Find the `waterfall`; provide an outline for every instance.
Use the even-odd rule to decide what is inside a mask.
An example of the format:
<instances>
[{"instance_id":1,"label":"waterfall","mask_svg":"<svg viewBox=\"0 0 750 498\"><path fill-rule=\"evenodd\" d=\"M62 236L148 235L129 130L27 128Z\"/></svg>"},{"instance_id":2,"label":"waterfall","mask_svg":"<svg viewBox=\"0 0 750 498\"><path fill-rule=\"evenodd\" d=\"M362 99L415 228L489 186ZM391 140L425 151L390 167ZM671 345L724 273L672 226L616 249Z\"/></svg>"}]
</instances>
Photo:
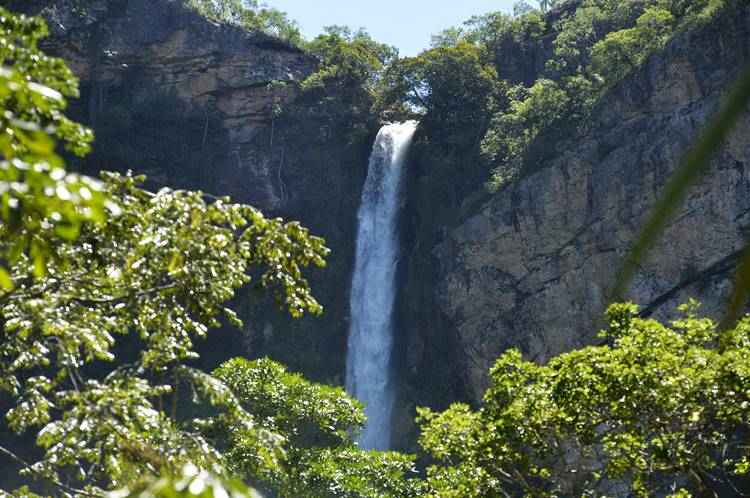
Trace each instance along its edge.
<instances>
[{"instance_id":1,"label":"waterfall","mask_svg":"<svg viewBox=\"0 0 750 498\"><path fill-rule=\"evenodd\" d=\"M360 446L366 449L389 449L391 417L394 394L390 363L393 343L393 311L396 288L396 272L399 248L397 221L404 163L417 123L409 122L386 125L379 131L371 154L359 211L355 262L350 301L351 324L349 333L346 372L346 388L349 393L364 403L368 421L359 439Z\"/></svg>"}]
</instances>

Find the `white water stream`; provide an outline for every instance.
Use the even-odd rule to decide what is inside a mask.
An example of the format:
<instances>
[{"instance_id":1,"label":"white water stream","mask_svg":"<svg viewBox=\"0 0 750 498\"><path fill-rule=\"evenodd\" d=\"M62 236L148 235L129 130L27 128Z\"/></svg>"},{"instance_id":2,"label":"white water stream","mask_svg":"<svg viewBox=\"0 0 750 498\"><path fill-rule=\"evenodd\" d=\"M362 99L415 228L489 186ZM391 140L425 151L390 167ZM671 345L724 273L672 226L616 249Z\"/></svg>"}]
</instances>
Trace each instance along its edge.
<instances>
[{"instance_id":1,"label":"white water stream","mask_svg":"<svg viewBox=\"0 0 750 498\"><path fill-rule=\"evenodd\" d=\"M397 226L404 164L417 122L409 122L386 125L379 131L371 154L359 212L355 262L350 301L351 324L349 333L346 372L346 388L349 393L364 403L368 421L359 439L361 448L385 450L390 447L391 417L394 393L391 371L391 358L393 346L393 312L396 289L396 271L399 254L399 244Z\"/></svg>"}]
</instances>

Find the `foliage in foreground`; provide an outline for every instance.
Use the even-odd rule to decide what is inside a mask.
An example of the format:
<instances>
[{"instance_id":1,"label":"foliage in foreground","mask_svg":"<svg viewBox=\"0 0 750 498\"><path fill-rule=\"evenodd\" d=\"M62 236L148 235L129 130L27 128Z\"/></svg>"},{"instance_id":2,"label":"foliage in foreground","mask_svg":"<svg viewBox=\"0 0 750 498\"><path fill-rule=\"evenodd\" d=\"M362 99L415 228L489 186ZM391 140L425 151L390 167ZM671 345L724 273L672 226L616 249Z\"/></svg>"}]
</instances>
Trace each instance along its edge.
<instances>
[{"instance_id":1,"label":"foliage in foreground","mask_svg":"<svg viewBox=\"0 0 750 498\"><path fill-rule=\"evenodd\" d=\"M735 329L720 332L712 320L695 315L695 302L681 308L685 315L668 327L652 319L639 318L635 304L612 305L608 310L609 328L601 334L607 343L563 354L543 366L523 360L518 352L510 351L501 356L491 371L491 383L479 412L459 403L441 414L422 409L422 446L440 463L429 468L430 497L579 496L622 495L629 491L638 497L670 495L703 496L716 492L734 495L750 468L747 434L750 429L750 317L741 321Z\"/></svg>"},{"instance_id":2,"label":"foliage in foreground","mask_svg":"<svg viewBox=\"0 0 750 498\"><path fill-rule=\"evenodd\" d=\"M75 153L86 153L92 133L64 117L65 96L77 96L77 82L62 61L43 55L36 44L47 32L42 21L14 15L0 8L0 104L2 108L0 182L3 204L0 249L8 266L2 272L0 302L0 389L9 409L5 415L9 429L20 436L34 436L40 452L16 451L24 439L3 438L0 451L20 466L25 477L42 479L64 493L89 495L193 463L209 469L224 462L210 429L217 424L230 425L269 467L278 464L278 437L257 426L226 386L212 376L188 366L197 357L193 344L224 319L236 325L242 324L225 303L254 277L278 297L280 304L294 316L322 311L301 272L309 265L323 266L327 250L322 239L311 236L301 225L266 218L254 208L192 192L163 189L155 194L139 188L140 178L105 173L102 182L66 173L56 150L56 138ZM178 389L188 387L196 403L212 408L205 419L183 420L176 409L185 402ZM35 461L25 461L26 455L36 453Z\"/></svg>"},{"instance_id":3,"label":"foliage in foreground","mask_svg":"<svg viewBox=\"0 0 750 498\"><path fill-rule=\"evenodd\" d=\"M420 484L416 478L413 457L393 452L364 451L355 445L353 438L360 430L365 420L361 404L348 396L341 388L310 383L299 375L290 373L281 365L268 359L253 361L237 358L222 365L214 374L232 390L244 409L251 413L259 426L283 437L281 465L268 471L257 465L253 454L254 448L246 446L241 438L235 438L231 428L227 427L224 432L229 435L225 457L232 471L248 480L268 488L279 497L339 498L405 498L419 496Z\"/></svg>"},{"instance_id":4,"label":"foliage in foreground","mask_svg":"<svg viewBox=\"0 0 750 498\"><path fill-rule=\"evenodd\" d=\"M100 184L94 180L65 172L61 157L56 152L56 141L60 141L70 153L81 155L88 152L93 135L89 130L65 117L66 97L78 97L77 80L61 60L45 56L36 45L48 32L43 20L12 15L0 6L0 126L0 220L1 254L4 260L0 265L0 288L9 291L13 286L8 267L26 255L34 263L34 275L41 276L46 270L46 260L54 255L54 242L76 238L84 222L102 223L109 210L117 209L103 197Z\"/></svg>"},{"instance_id":5,"label":"foliage in foreground","mask_svg":"<svg viewBox=\"0 0 750 498\"><path fill-rule=\"evenodd\" d=\"M261 283L275 292L284 306L295 316L320 310L300 272L308 264L322 265L325 246L299 226L266 219L254 208L217 201L207 205L200 193L163 190L156 194L139 189L134 178L108 175L104 190L122 211L101 227L86 227L76 242L58 247L65 264L49 264L45 277L34 277L33 263L24 257L11 268L14 290L3 294L0 304L4 323L0 345L0 385L16 402L6 416L14 432L38 431L37 443L46 451L43 458L33 466L36 472L59 479L60 471L70 467L78 469L80 484L127 481L143 472L159 470L162 465L219 460L219 455L196 428L179 423L167 407L177 402L179 384L190 385L211 402L221 405L233 423L251 427L251 421L219 384L185 364L196 357L194 341L219 325L219 317L238 322L233 312L223 306L236 290L250 282L250 272L258 272ZM115 360L116 344L139 344L137 356Z\"/></svg>"},{"instance_id":6,"label":"foliage in foreground","mask_svg":"<svg viewBox=\"0 0 750 498\"><path fill-rule=\"evenodd\" d=\"M108 494L108 498L261 498L261 495L238 480L230 480L219 477L215 474L199 468L191 464L187 464L178 473L128 486Z\"/></svg>"}]
</instances>

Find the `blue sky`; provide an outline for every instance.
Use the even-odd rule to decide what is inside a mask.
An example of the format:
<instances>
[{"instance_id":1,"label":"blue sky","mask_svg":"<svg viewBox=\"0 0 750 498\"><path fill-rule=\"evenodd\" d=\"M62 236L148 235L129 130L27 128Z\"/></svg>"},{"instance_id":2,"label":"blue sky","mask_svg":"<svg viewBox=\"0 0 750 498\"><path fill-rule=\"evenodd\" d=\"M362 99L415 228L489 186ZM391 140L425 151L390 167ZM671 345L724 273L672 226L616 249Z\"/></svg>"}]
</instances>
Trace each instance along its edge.
<instances>
[{"instance_id":1,"label":"blue sky","mask_svg":"<svg viewBox=\"0 0 750 498\"><path fill-rule=\"evenodd\" d=\"M472 16L498 10L510 12L516 0L266 0L265 3L288 13L291 18L297 21L306 37L311 37L320 33L324 26L335 24L348 25L353 28L364 27L377 40L397 47L402 55L407 56L414 55L429 45L431 35L451 26L458 24Z\"/></svg>"}]
</instances>

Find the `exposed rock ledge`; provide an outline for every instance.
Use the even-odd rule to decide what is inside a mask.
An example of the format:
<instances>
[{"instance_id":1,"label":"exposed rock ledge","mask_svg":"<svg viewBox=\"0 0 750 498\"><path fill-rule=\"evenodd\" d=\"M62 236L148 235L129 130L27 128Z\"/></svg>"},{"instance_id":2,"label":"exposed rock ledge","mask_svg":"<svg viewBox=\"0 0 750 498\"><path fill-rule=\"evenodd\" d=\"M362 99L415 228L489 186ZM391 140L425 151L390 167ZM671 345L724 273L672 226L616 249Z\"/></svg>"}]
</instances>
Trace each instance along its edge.
<instances>
[{"instance_id":1,"label":"exposed rock ledge","mask_svg":"<svg viewBox=\"0 0 750 498\"><path fill-rule=\"evenodd\" d=\"M148 101L175 113L176 126L169 138L188 136L189 120L196 115L205 116L206 132L197 131L198 139L184 145L186 162L199 156L209 159L206 164L182 165L199 171L179 171L165 178L165 169L179 170L179 164L163 164L126 154L127 166L150 173L165 183L208 189L276 211L284 207L284 187L279 178L279 158L255 152L254 139L270 127L274 105L284 103L294 96L296 83L311 74L318 64L314 57L280 40L256 31L247 31L231 25L212 22L186 7L183 0L93 0L87 4L86 15L79 15L70 0L37 1L26 4L21 0L21 6L28 5L27 11L37 14L43 3L47 4L43 11L53 35L44 45L47 50L64 58L81 80L83 106L81 118L99 130L97 118L117 106L130 110ZM134 137L145 135L143 119L133 118L132 128L121 130L124 145L131 146L138 142ZM184 177L189 174L200 178L197 184L185 185ZM148 117L149 108L141 113L149 119L159 119L159 110L153 109L154 117ZM101 123L110 126L117 120L108 115ZM108 169L120 165L104 164Z\"/></svg>"}]
</instances>

